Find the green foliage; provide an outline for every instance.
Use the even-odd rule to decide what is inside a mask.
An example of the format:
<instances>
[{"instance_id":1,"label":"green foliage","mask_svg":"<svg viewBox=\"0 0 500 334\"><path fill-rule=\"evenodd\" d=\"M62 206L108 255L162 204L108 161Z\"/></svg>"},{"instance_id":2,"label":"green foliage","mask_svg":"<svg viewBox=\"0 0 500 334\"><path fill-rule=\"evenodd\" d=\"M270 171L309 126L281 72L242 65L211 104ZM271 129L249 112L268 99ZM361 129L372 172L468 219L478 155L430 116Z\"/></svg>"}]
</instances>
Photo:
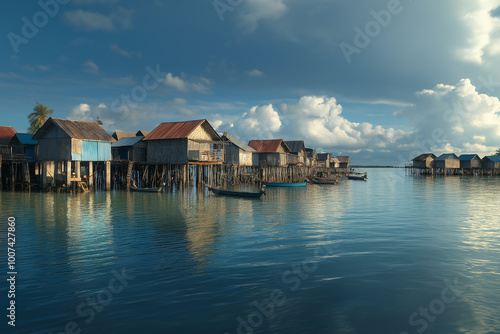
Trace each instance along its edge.
<instances>
[{"instance_id":1,"label":"green foliage","mask_svg":"<svg viewBox=\"0 0 500 334\"><path fill-rule=\"evenodd\" d=\"M496 152L495 154L496 156L500 156L500 147Z\"/></svg>"},{"instance_id":2,"label":"green foliage","mask_svg":"<svg viewBox=\"0 0 500 334\"><path fill-rule=\"evenodd\" d=\"M36 106L33 108L33 112L27 116L28 120L29 120L30 124L28 131L30 133L35 133L45 122L50 116L53 112L53 110L48 108L47 106L44 106L38 102L36 102Z\"/></svg>"}]
</instances>

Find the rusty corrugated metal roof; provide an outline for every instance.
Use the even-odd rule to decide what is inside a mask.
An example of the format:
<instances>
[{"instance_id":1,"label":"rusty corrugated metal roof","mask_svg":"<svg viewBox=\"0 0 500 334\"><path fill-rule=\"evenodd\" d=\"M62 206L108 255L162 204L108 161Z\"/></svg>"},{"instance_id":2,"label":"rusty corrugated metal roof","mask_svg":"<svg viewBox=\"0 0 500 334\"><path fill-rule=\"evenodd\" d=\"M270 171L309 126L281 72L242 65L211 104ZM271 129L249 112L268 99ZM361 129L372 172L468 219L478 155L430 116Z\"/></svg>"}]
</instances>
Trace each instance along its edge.
<instances>
[{"instance_id":1,"label":"rusty corrugated metal roof","mask_svg":"<svg viewBox=\"0 0 500 334\"><path fill-rule=\"evenodd\" d=\"M50 117L44 124L35 134L33 137L34 140L38 140L43 138L43 137L52 126L56 126L66 133L69 137L82 140L90 140L112 142L114 141L112 137L105 131L101 127L98 123L94 122L82 121L69 120Z\"/></svg>"},{"instance_id":2,"label":"rusty corrugated metal roof","mask_svg":"<svg viewBox=\"0 0 500 334\"><path fill-rule=\"evenodd\" d=\"M274 153L278 152L279 147L283 144L285 148L285 152L290 152L290 150L286 143L281 139L276 139L272 140L251 140L248 145L260 153Z\"/></svg>"},{"instance_id":3,"label":"rusty corrugated metal roof","mask_svg":"<svg viewBox=\"0 0 500 334\"><path fill-rule=\"evenodd\" d=\"M9 142L14 136L17 132L11 127L7 126L0 126L0 146L7 146Z\"/></svg>"},{"instance_id":4,"label":"rusty corrugated metal roof","mask_svg":"<svg viewBox=\"0 0 500 334\"><path fill-rule=\"evenodd\" d=\"M337 156L337 160L338 159L340 163L350 163L350 157L348 156Z\"/></svg>"},{"instance_id":5,"label":"rusty corrugated metal roof","mask_svg":"<svg viewBox=\"0 0 500 334\"><path fill-rule=\"evenodd\" d=\"M135 137L136 135L132 133L123 132L121 131L115 131L112 135L113 138L117 141L118 141L123 138Z\"/></svg>"},{"instance_id":6,"label":"rusty corrugated metal roof","mask_svg":"<svg viewBox=\"0 0 500 334\"><path fill-rule=\"evenodd\" d=\"M214 139L221 140L218 134L206 120L192 120L194 121L176 122L170 122L162 123L156 127L153 131L146 136L143 140L147 141L148 140L177 139L187 138L199 125L206 123L213 134Z\"/></svg>"}]
</instances>

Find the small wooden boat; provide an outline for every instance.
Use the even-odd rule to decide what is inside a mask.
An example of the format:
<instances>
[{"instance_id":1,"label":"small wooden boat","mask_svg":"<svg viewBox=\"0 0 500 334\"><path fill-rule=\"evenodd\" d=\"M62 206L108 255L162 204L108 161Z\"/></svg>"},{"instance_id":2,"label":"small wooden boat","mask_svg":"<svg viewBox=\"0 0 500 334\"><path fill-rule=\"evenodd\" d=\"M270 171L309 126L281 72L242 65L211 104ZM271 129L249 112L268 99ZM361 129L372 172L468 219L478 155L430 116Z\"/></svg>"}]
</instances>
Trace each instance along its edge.
<instances>
[{"instance_id":1,"label":"small wooden boat","mask_svg":"<svg viewBox=\"0 0 500 334\"><path fill-rule=\"evenodd\" d=\"M291 183L285 183L273 182L261 181L262 184L268 187L302 187L307 185L307 182Z\"/></svg>"},{"instance_id":2,"label":"small wooden boat","mask_svg":"<svg viewBox=\"0 0 500 334\"><path fill-rule=\"evenodd\" d=\"M265 195L265 191L263 187L259 192L249 192L233 190L229 190L214 188L207 185L206 185L209 190L210 191L211 191L215 194L229 196L242 197L255 198L259 198L263 195Z\"/></svg>"},{"instance_id":3,"label":"small wooden boat","mask_svg":"<svg viewBox=\"0 0 500 334\"><path fill-rule=\"evenodd\" d=\"M150 192L157 193L162 192L163 188L164 187L156 188L141 188L133 186L131 186L129 187L130 191L139 192Z\"/></svg>"},{"instance_id":4,"label":"small wooden boat","mask_svg":"<svg viewBox=\"0 0 500 334\"><path fill-rule=\"evenodd\" d=\"M327 179L311 178L310 181L311 183L318 184L327 184L334 185L339 183L340 181L337 179Z\"/></svg>"},{"instance_id":5,"label":"small wooden boat","mask_svg":"<svg viewBox=\"0 0 500 334\"><path fill-rule=\"evenodd\" d=\"M346 177L350 180L355 180L366 181L367 179L367 174L365 173L355 173L350 175L349 175Z\"/></svg>"}]
</instances>

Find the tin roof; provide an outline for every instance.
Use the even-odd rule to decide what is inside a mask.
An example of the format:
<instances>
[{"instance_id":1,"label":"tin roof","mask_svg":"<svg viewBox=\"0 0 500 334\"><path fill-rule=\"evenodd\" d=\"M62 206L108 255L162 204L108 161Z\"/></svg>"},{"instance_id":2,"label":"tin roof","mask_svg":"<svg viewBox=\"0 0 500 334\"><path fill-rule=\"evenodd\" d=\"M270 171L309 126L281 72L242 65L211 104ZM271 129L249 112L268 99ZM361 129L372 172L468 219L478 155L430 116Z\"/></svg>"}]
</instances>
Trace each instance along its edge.
<instances>
[{"instance_id":1,"label":"tin roof","mask_svg":"<svg viewBox=\"0 0 500 334\"><path fill-rule=\"evenodd\" d=\"M112 135L112 137L118 141L123 138L134 137L136 136L136 134L130 133L119 131L115 131Z\"/></svg>"},{"instance_id":2,"label":"tin roof","mask_svg":"<svg viewBox=\"0 0 500 334\"><path fill-rule=\"evenodd\" d=\"M459 159L462 161L470 161L474 159L476 156L479 160L481 158L476 154L463 154L461 155L460 155Z\"/></svg>"},{"instance_id":3,"label":"tin roof","mask_svg":"<svg viewBox=\"0 0 500 334\"><path fill-rule=\"evenodd\" d=\"M296 153L303 152L301 151L305 150L305 146L304 141L285 141L291 152Z\"/></svg>"},{"instance_id":4,"label":"tin roof","mask_svg":"<svg viewBox=\"0 0 500 334\"><path fill-rule=\"evenodd\" d=\"M331 162L337 163L341 163L340 162L337 158L333 157L331 158Z\"/></svg>"},{"instance_id":5,"label":"tin roof","mask_svg":"<svg viewBox=\"0 0 500 334\"><path fill-rule=\"evenodd\" d=\"M248 152L255 152L255 150L251 147L242 142L241 140L236 137L232 135L225 135L224 134L223 139L226 139L241 149Z\"/></svg>"},{"instance_id":6,"label":"tin roof","mask_svg":"<svg viewBox=\"0 0 500 334\"><path fill-rule=\"evenodd\" d=\"M496 155L492 156L486 156L482 159L487 159L491 160L491 161L496 163L500 163L500 156Z\"/></svg>"},{"instance_id":7,"label":"tin roof","mask_svg":"<svg viewBox=\"0 0 500 334\"><path fill-rule=\"evenodd\" d=\"M42 139L52 126L56 126L66 133L69 137L82 140L90 140L112 142L113 138L105 131L101 127L98 123L94 122L70 120L56 118L50 117L44 124L33 136L34 141Z\"/></svg>"},{"instance_id":8,"label":"tin roof","mask_svg":"<svg viewBox=\"0 0 500 334\"><path fill-rule=\"evenodd\" d=\"M162 123L159 125L150 133L144 138L145 141L150 140L175 139L180 139L189 137L192 132L201 125L205 125L205 129L209 131L214 139L220 140L219 136L208 122L207 120L192 120L194 121L176 122L170 122Z\"/></svg>"},{"instance_id":9,"label":"tin roof","mask_svg":"<svg viewBox=\"0 0 500 334\"><path fill-rule=\"evenodd\" d=\"M14 142L19 143L25 145L35 145L39 142L35 140L33 140L33 134L27 133L16 133L14 137L11 139L11 143Z\"/></svg>"},{"instance_id":10,"label":"tin roof","mask_svg":"<svg viewBox=\"0 0 500 334\"><path fill-rule=\"evenodd\" d=\"M330 159L328 158L332 155L329 153L318 153L317 156L317 160L320 161L326 161Z\"/></svg>"},{"instance_id":11,"label":"tin roof","mask_svg":"<svg viewBox=\"0 0 500 334\"><path fill-rule=\"evenodd\" d=\"M142 136L145 137L152 131L148 131L140 130L134 135L138 136Z\"/></svg>"},{"instance_id":12,"label":"tin roof","mask_svg":"<svg viewBox=\"0 0 500 334\"><path fill-rule=\"evenodd\" d=\"M290 152L290 149L282 139L276 139L272 140L251 140L248 145L249 146L253 148L256 152L263 153L274 153L278 152L280 145L284 145L285 149L285 152Z\"/></svg>"},{"instance_id":13,"label":"tin roof","mask_svg":"<svg viewBox=\"0 0 500 334\"><path fill-rule=\"evenodd\" d=\"M144 137L142 136L135 136L133 137L126 137L119 140L111 145L112 148L127 147L133 146L134 145L141 141Z\"/></svg>"},{"instance_id":14,"label":"tin roof","mask_svg":"<svg viewBox=\"0 0 500 334\"><path fill-rule=\"evenodd\" d=\"M430 157L434 159L436 159L436 156L432 153L424 153L413 159L411 160L414 161L424 161Z\"/></svg>"},{"instance_id":15,"label":"tin roof","mask_svg":"<svg viewBox=\"0 0 500 334\"><path fill-rule=\"evenodd\" d=\"M7 146L9 142L17 132L11 127L7 126L0 126L0 146Z\"/></svg>"},{"instance_id":16,"label":"tin roof","mask_svg":"<svg viewBox=\"0 0 500 334\"><path fill-rule=\"evenodd\" d=\"M458 159L458 157L453 153L447 153L443 154L434 160L439 161L440 161L452 159Z\"/></svg>"}]
</instances>

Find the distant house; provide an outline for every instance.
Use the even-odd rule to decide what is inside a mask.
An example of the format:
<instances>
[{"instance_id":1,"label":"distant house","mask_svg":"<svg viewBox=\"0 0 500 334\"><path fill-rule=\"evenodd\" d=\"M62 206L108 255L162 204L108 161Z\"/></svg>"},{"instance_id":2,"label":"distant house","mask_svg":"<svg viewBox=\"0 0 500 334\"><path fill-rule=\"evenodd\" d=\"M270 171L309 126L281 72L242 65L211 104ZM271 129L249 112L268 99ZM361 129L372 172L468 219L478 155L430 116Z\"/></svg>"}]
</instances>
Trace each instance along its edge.
<instances>
[{"instance_id":1,"label":"distant house","mask_svg":"<svg viewBox=\"0 0 500 334\"><path fill-rule=\"evenodd\" d=\"M434 167L437 168L455 169L459 169L460 167L460 161L458 157L453 153L445 153L447 154L443 154L435 159L434 162Z\"/></svg>"},{"instance_id":2,"label":"distant house","mask_svg":"<svg viewBox=\"0 0 500 334\"><path fill-rule=\"evenodd\" d=\"M485 156L482 160L482 168L487 169L500 169L500 156L494 155L496 156Z\"/></svg>"},{"instance_id":3,"label":"distant house","mask_svg":"<svg viewBox=\"0 0 500 334\"><path fill-rule=\"evenodd\" d=\"M4 155L5 156L10 154L9 143L10 141L14 136L17 132L11 127L7 126L0 126L0 155Z\"/></svg>"},{"instance_id":4,"label":"distant house","mask_svg":"<svg viewBox=\"0 0 500 334\"><path fill-rule=\"evenodd\" d=\"M315 149L310 148L306 148L307 160L308 158L309 164L307 165L311 166L315 166L316 164L317 158L317 154Z\"/></svg>"},{"instance_id":5,"label":"distant house","mask_svg":"<svg viewBox=\"0 0 500 334\"><path fill-rule=\"evenodd\" d=\"M339 168L346 169L348 169L350 164L350 157L348 156L337 156L337 158L339 161Z\"/></svg>"},{"instance_id":6,"label":"distant house","mask_svg":"<svg viewBox=\"0 0 500 334\"><path fill-rule=\"evenodd\" d=\"M482 161L480 157L476 154L463 154L459 157L460 163L460 168L465 169L478 169L482 167Z\"/></svg>"},{"instance_id":7,"label":"distant house","mask_svg":"<svg viewBox=\"0 0 500 334\"><path fill-rule=\"evenodd\" d=\"M123 132L119 131L115 131L111 136L117 141L121 140L123 138L135 137L136 135L132 133Z\"/></svg>"},{"instance_id":8,"label":"distant house","mask_svg":"<svg viewBox=\"0 0 500 334\"><path fill-rule=\"evenodd\" d=\"M195 121L177 122L169 122L160 124L150 133L143 139L147 144L147 163L172 164L203 163L222 163L224 159L224 146L221 138L207 120L193 120Z\"/></svg>"},{"instance_id":9,"label":"distant house","mask_svg":"<svg viewBox=\"0 0 500 334\"><path fill-rule=\"evenodd\" d=\"M304 141L285 141L286 145L289 147L291 156L289 156L289 163L294 164L302 164L307 165L307 154L305 146Z\"/></svg>"},{"instance_id":10,"label":"distant house","mask_svg":"<svg viewBox=\"0 0 500 334\"><path fill-rule=\"evenodd\" d=\"M329 153L318 153L317 156L317 166L320 167L330 168L330 164L331 154Z\"/></svg>"},{"instance_id":11,"label":"distant house","mask_svg":"<svg viewBox=\"0 0 500 334\"><path fill-rule=\"evenodd\" d=\"M110 175L111 145L113 138L105 131L101 127L98 123L92 122L61 119L51 117L44 124L33 136L33 140L38 140L38 160L43 161L43 172L42 187L45 188L48 184L53 183L62 182L66 184L68 188L72 177L72 170L74 170L74 177L80 179L81 167L85 168L86 179L89 181L89 185L93 185L93 163L102 162L106 162L106 174ZM106 178L106 188L109 189L110 183L110 178Z\"/></svg>"},{"instance_id":12,"label":"distant house","mask_svg":"<svg viewBox=\"0 0 500 334\"><path fill-rule=\"evenodd\" d=\"M37 146L38 142L35 140L33 140L33 134L25 133L16 133L9 143L10 150L12 155L12 158L16 158L21 160L25 160L31 162L36 161L37 156L36 151L37 153Z\"/></svg>"},{"instance_id":13,"label":"distant house","mask_svg":"<svg viewBox=\"0 0 500 334\"><path fill-rule=\"evenodd\" d=\"M112 155L113 161L124 161L143 162L147 162L147 144L141 140L145 137L141 136L137 136L135 137L126 137L119 140L111 145Z\"/></svg>"},{"instance_id":14,"label":"distant house","mask_svg":"<svg viewBox=\"0 0 500 334\"><path fill-rule=\"evenodd\" d=\"M433 162L436 158L435 154L429 153L425 153L420 155L412 160L413 164L413 168L420 168L424 169L427 168L432 168L433 166Z\"/></svg>"},{"instance_id":15,"label":"distant house","mask_svg":"<svg viewBox=\"0 0 500 334\"><path fill-rule=\"evenodd\" d=\"M331 157L330 160L330 168L339 168L340 164L340 161L335 157Z\"/></svg>"},{"instance_id":16,"label":"distant house","mask_svg":"<svg viewBox=\"0 0 500 334\"><path fill-rule=\"evenodd\" d=\"M146 137L150 132L151 131L147 131L139 130L136 134L136 136L141 136Z\"/></svg>"},{"instance_id":17,"label":"distant house","mask_svg":"<svg viewBox=\"0 0 500 334\"><path fill-rule=\"evenodd\" d=\"M256 150L244 143L236 137L228 134L225 131L222 139L225 143L225 164L235 165L248 166L258 165L258 155L254 154L255 151Z\"/></svg>"},{"instance_id":18,"label":"distant house","mask_svg":"<svg viewBox=\"0 0 500 334\"><path fill-rule=\"evenodd\" d=\"M259 166L287 166L287 155L290 154L290 149L282 139L275 139L273 140L251 140L248 145L254 149L259 158Z\"/></svg>"}]
</instances>

